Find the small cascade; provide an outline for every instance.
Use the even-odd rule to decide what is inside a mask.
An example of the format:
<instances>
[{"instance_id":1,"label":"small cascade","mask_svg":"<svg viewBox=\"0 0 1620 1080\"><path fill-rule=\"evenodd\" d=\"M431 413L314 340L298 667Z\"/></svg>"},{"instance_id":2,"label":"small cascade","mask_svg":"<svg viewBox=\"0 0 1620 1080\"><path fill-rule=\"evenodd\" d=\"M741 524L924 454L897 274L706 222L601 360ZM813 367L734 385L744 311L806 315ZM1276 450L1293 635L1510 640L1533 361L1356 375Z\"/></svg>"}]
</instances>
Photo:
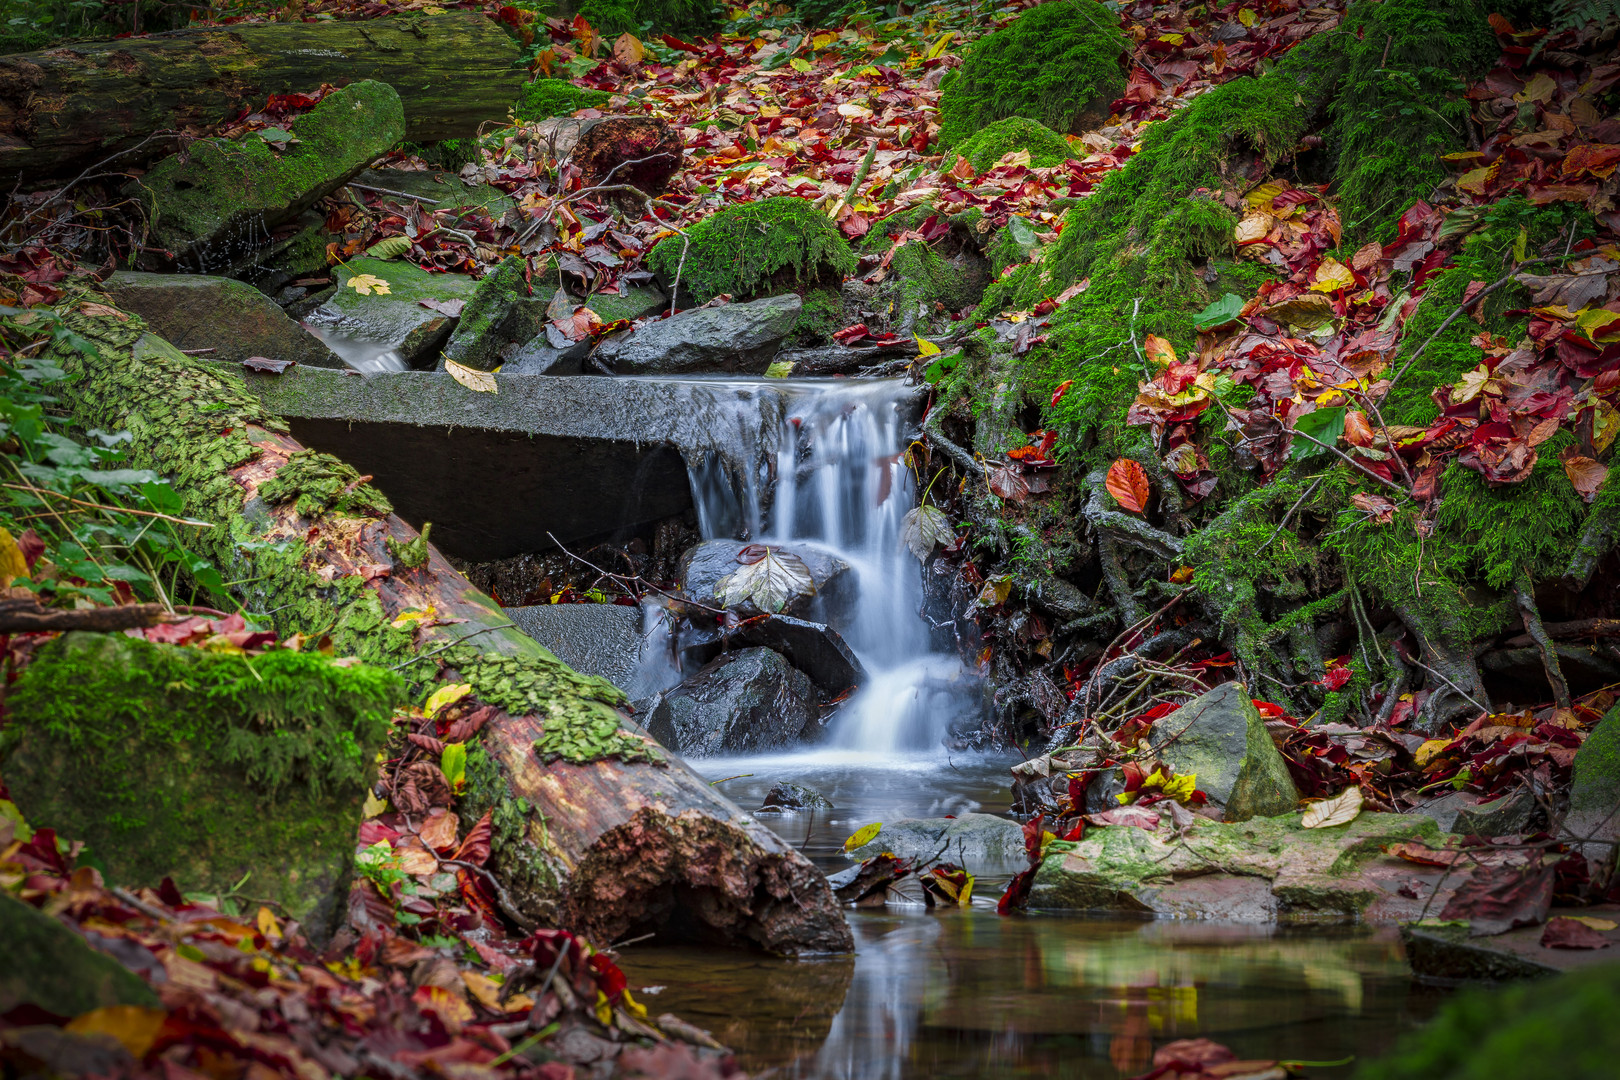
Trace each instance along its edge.
<instances>
[{"instance_id":1,"label":"small cascade","mask_svg":"<svg viewBox=\"0 0 1620 1080\"><path fill-rule=\"evenodd\" d=\"M792 395L776 436L774 484L758 485L749 476L733 481L712 458L690 466L692 490L704 539L726 538L820 546L850 565L858 579L854 611L842 634L867 671L868 680L841 712L830 734L831 748L865 755L937 750L948 722L963 708L957 658L931 651L929 629L922 617L922 577L919 563L901 542L901 526L917 499L914 477L903 461L908 435L907 399L914 393L902 380L792 380L779 384Z\"/></svg>"}]
</instances>

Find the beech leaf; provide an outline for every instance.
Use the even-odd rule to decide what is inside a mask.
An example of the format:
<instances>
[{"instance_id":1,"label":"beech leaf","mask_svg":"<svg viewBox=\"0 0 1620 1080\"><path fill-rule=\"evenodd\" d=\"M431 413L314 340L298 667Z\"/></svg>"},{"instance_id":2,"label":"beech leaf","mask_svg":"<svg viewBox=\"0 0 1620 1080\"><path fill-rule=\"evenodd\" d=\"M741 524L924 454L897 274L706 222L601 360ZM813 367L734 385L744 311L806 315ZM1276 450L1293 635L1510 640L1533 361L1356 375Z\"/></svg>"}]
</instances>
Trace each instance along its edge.
<instances>
[{"instance_id":1,"label":"beech leaf","mask_svg":"<svg viewBox=\"0 0 1620 1080\"><path fill-rule=\"evenodd\" d=\"M446 359L446 370L454 380L471 390L496 394L498 389L494 373L471 368Z\"/></svg>"},{"instance_id":2,"label":"beech leaf","mask_svg":"<svg viewBox=\"0 0 1620 1080\"><path fill-rule=\"evenodd\" d=\"M380 241L367 249L366 254L370 257L382 260L389 260L401 257L410 251L413 241L408 237L402 235L387 238Z\"/></svg>"},{"instance_id":3,"label":"beech leaf","mask_svg":"<svg viewBox=\"0 0 1620 1080\"><path fill-rule=\"evenodd\" d=\"M816 590L810 570L799 556L768 547L759 559L720 579L716 585L716 593L725 608L737 607L750 602L761 611L772 613L779 612L790 601L799 596L813 596Z\"/></svg>"},{"instance_id":4,"label":"beech leaf","mask_svg":"<svg viewBox=\"0 0 1620 1080\"><path fill-rule=\"evenodd\" d=\"M1121 507L1133 513L1144 513L1151 491L1149 481L1145 471L1139 463L1133 460L1122 458L1115 461L1108 470L1105 482L1106 489Z\"/></svg>"},{"instance_id":5,"label":"beech leaf","mask_svg":"<svg viewBox=\"0 0 1620 1080\"><path fill-rule=\"evenodd\" d=\"M1361 811L1364 799L1359 786L1350 786L1338 796L1312 804L1306 808L1301 824L1302 828L1312 829L1329 827L1345 824L1355 819Z\"/></svg>"}]
</instances>

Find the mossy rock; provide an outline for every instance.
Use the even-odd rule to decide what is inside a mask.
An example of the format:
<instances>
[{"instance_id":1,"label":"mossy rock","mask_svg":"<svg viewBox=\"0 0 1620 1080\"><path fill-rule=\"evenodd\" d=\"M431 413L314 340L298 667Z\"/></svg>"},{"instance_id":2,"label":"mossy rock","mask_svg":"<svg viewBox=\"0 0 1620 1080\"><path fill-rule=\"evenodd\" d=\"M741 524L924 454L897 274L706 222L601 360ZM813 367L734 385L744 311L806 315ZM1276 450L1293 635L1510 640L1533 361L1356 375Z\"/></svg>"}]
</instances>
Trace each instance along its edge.
<instances>
[{"instance_id":1,"label":"mossy rock","mask_svg":"<svg viewBox=\"0 0 1620 1080\"><path fill-rule=\"evenodd\" d=\"M321 654L274 650L253 656L158 644L121 635L72 633L44 647L7 695L8 722L0 747L4 778L16 804L32 824L87 843L87 855L115 885L155 886L169 876L184 890L224 895L240 886L243 895L274 902L318 941L333 930L343 911L360 813L394 704L403 697L399 677L377 667L340 666Z\"/></svg>"},{"instance_id":2,"label":"mossy rock","mask_svg":"<svg viewBox=\"0 0 1620 1080\"><path fill-rule=\"evenodd\" d=\"M406 125L400 97L388 84L366 80L331 93L311 111L296 118L289 127L295 140L276 150L258 131L233 139L203 139L190 144L183 153L164 158L130 188L146 206L152 242L174 252L183 263L204 268L226 265L243 252L269 241L270 229L293 219L402 141Z\"/></svg>"},{"instance_id":3,"label":"mossy rock","mask_svg":"<svg viewBox=\"0 0 1620 1080\"><path fill-rule=\"evenodd\" d=\"M1355 1080L1593 1080L1613 1076L1620 1056L1620 1026L1614 1022L1620 1011L1620 964L1608 963L1575 973L1518 984L1498 991L1466 990L1450 1000L1430 1023L1403 1036L1389 1056L1365 1064L1355 1073Z\"/></svg>"},{"instance_id":4,"label":"mossy rock","mask_svg":"<svg viewBox=\"0 0 1620 1080\"><path fill-rule=\"evenodd\" d=\"M1106 118L1108 103L1122 94L1126 85L1124 61L1130 43L1119 27L1119 15L1093 0L1068 0L1043 4L1028 11L1009 26L988 35L974 45L962 65L942 83L939 108L941 145L955 147L990 125L1009 116L1024 116L1060 133L1078 133Z\"/></svg>"},{"instance_id":5,"label":"mossy rock","mask_svg":"<svg viewBox=\"0 0 1620 1080\"><path fill-rule=\"evenodd\" d=\"M486 372L498 368L517 345L526 344L542 333L546 324L547 293L544 285L547 275L536 274L542 285L532 291L526 278L527 260L515 255L505 259L479 282L462 311L454 331L444 348L441 368L445 359Z\"/></svg>"},{"instance_id":6,"label":"mossy rock","mask_svg":"<svg viewBox=\"0 0 1620 1080\"><path fill-rule=\"evenodd\" d=\"M408 261L359 257L336 268L337 287L329 298L311 314L310 323L331 329L336 335L390 346L409 367L430 368L457 321L438 310L425 307L419 301L471 300L480 283L466 275L430 272ZM389 292L361 292L348 284L358 275L368 275L386 282Z\"/></svg>"},{"instance_id":7,"label":"mossy rock","mask_svg":"<svg viewBox=\"0 0 1620 1080\"><path fill-rule=\"evenodd\" d=\"M518 120L529 121L571 116L581 108L604 108L612 95L606 92L578 87L564 79L537 79L524 86L513 108L514 115Z\"/></svg>"},{"instance_id":8,"label":"mossy rock","mask_svg":"<svg viewBox=\"0 0 1620 1080\"><path fill-rule=\"evenodd\" d=\"M1173 767L1177 775L1196 774L1198 788L1208 794L1213 804L1223 808L1226 821L1235 822L1287 813L1297 807L1300 798L1282 757L1271 739L1243 683L1228 682L1187 703L1156 726L1152 750Z\"/></svg>"},{"instance_id":9,"label":"mossy rock","mask_svg":"<svg viewBox=\"0 0 1620 1080\"><path fill-rule=\"evenodd\" d=\"M682 267L683 237L668 236L653 249L648 262L666 288L672 287L679 266L681 289L701 304L722 293L741 301L788 292L806 293L817 288L836 289L856 267L856 256L836 226L807 200L784 196L722 208L688 230L690 245Z\"/></svg>"},{"instance_id":10,"label":"mossy rock","mask_svg":"<svg viewBox=\"0 0 1620 1080\"><path fill-rule=\"evenodd\" d=\"M23 1004L31 1004L60 1016L73 1017L96 1009L120 1005L157 1008L160 1000L148 985L110 957L91 948L77 933L29 904L0 892L0 942L4 942L4 962L0 964L0 1014L5 1014Z\"/></svg>"},{"instance_id":11,"label":"mossy rock","mask_svg":"<svg viewBox=\"0 0 1620 1080\"><path fill-rule=\"evenodd\" d=\"M1077 156L1062 135L1041 123L1022 116L1010 116L988 125L967 138L954 148L953 154L967 158L975 173L982 173L988 170L1007 154L1018 151L1029 151L1031 167L1042 168L1052 167Z\"/></svg>"}]
</instances>

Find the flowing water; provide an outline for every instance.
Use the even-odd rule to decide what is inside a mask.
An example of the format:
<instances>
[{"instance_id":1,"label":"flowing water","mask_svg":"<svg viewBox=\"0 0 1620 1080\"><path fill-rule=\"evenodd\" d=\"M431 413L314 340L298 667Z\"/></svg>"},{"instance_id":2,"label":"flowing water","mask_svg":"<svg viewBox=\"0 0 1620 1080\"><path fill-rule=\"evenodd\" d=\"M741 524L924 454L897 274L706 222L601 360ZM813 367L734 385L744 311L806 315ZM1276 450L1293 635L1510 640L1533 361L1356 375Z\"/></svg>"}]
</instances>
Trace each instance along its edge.
<instances>
[{"instance_id":1,"label":"flowing water","mask_svg":"<svg viewBox=\"0 0 1620 1080\"><path fill-rule=\"evenodd\" d=\"M712 1029L750 1071L820 1080L907 1080L929 1076L1123 1078L1148 1070L1154 1048L1176 1038L1209 1036L1244 1057L1327 1061L1376 1053L1433 1012L1438 995L1413 986L1395 933L1365 929L1107 920L1041 915L998 918L993 903L1017 865L978 864L975 903L966 910L934 911L906 900L850 915L857 943L856 956L793 961L729 951L636 945L621 960L643 1001ZM708 457L688 463L703 536L824 545L858 574L861 597L844 634L870 676L834 719L826 744L791 753L692 762L724 794L750 810L778 780L804 784L826 796L834 810L760 818L829 873L849 867L843 839L869 822L1009 811L1011 756L950 754L941 743L950 724L980 700L956 658L932 651L921 607L921 567L900 542L901 523L919 496L901 456L908 442L908 390L896 380L772 381L791 398L764 457L775 465L750 472ZM662 659L643 675L667 688L682 675ZM753 432L744 410L716 412L715 424ZM732 379L741 403L759 383ZM1326 1067L1312 1076L1347 1077L1347 1067Z\"/></svg>"}]
</instances>

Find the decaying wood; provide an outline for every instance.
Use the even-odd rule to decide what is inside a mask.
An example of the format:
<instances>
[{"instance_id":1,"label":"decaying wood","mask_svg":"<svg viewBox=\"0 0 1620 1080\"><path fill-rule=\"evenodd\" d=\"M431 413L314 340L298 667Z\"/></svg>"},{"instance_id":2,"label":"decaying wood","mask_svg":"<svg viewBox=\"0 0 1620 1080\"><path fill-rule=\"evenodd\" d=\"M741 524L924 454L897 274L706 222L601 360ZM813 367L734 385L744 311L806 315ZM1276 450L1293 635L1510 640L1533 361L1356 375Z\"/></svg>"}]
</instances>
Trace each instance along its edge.
<instances>
[{"instance_id":1,"label":"decaying wood","mask_svg":"<svg viewBox=\"0 0 1620 1080\"><path fill-rule=\"evenodd\" d=\"M80 610L45 609L33 598L0 600L0 633L91 631L111 632L158 625L170 617L161 604L144 604L98 607Z\"/></svg>"},{"instance_id":2,"label":"decaying wood","mask_svg":"<svg viewBox=\"0 0 1620 1080\"><path fill-rule=\"evenodd\" d=\"M535 126L533 137L539 140L555 160L569 159L580 168L582 186L588 188L606 184L627 185L653 197L664 192L681 165L683 144L678 131L671 124L650 116L573 117L551 118Z\"/></svg>"},{"instance_id":3,"label":"decaying wood","mask_svg":"<svg viewBox=\"0 0 1620 1080\"><path fill-rule=\"evenodd\" d=\"M419 143L474 136L482 123L503 121L522 83L522 72L512 67L519 48L499 26L478 12L361 21L257 24L179 31L140 38L63 45L37 52L0 57L0 171L8 188L18 175L27 183L62 174L131 148L161 130L202 134L248 107L261 108L270 94L313 91L326 81L340 85L368 79L390 83L404 101L408 138ZM173 151L173 140L153 140L141 153L154 158ZM133 155L116 163L121 168L138 162Z\"/></svg>"},{"instance_id":4,"label":"decaying wood","mask_svg":"<svg viewBox=\"0 0 1620 1080\"><path fill-rule=\"evenodd\" d=\"M337 649L366 656L400 613L434 610L434 619L408 646L406 667L426 678L448 646L462 641L488 652L548 665L556 662L429 545L426 562L408 569L395 556L419 534L396 515L302 517L290 498L271 506L257 496L301 448L245 389L234 367L186 357L144 331L139 319L66 314L73 328L98 347L94 359L63 353L59 359L81 377L64 401L81 422L133 431L132 458L171 475L197 517L210 505L224 505L252 534L204 551L226 567L245 603L255 610L271 610L279 632L330 633ZM651 763L605 759L586 765L540 761L533 748L548 722L542 717L500 715L483 728L483 747L496 764L512 805L524 805L521 847L558 875L559 895L541 896L512 884L516 865L498 854L493 867L526 917L583 930L604 944L630 930L746 942L784 953L848 951L853 940L824 877L798 852L713 789L677 758ZM292 543L301 554L296 567L264 576L237 547L248 538L260 545ZM374 595L381 621L330 625L333 616L365 609ZM323 626L303 625L311 597L327 603ZM197 410L208 401L234 412L231 420ZM231 530L198 530L197 537L222 537ZM217 460L221 468L199 468L195 462ZM646 735L621 716L622 727ZM230 465L245 449L252 457Z\"/></svg>"}]
</instances>

